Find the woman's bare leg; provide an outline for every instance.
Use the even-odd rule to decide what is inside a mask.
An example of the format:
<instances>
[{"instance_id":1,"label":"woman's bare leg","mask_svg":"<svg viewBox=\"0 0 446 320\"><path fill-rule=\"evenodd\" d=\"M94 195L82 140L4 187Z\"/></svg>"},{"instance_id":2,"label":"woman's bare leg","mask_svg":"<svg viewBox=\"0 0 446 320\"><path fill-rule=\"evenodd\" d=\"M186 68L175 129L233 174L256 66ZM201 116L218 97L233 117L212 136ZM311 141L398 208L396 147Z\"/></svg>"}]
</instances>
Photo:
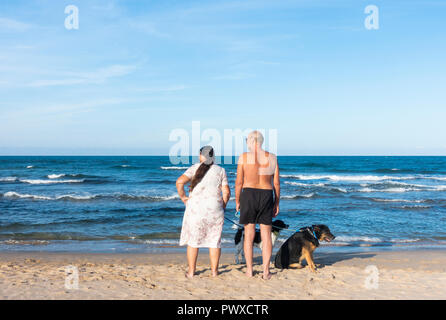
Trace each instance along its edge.
<instances>
[{"instance_id":1,"label":"woman's bare leg","mask_svg":"<svg viewBox=\"0 0 446 320\"><path fill-rule=\"evenodd\" d=\"M187 249L188 270L189 271L185 274L188 278L192 278L194 276L196 268L196 264L199 250L198 248L195 248L188 246Z\"/></svg>"},{"instance_id":2,"label":"woman's bare leg","mask_svg":"<svg viewBox=\"0 0 446 320\"><path fill-rule=\"evenodd\" d=\"M221 249L219 248L209 248L209 252L211 267L212 276L214 276L214 277L218 275L218 270L219 262L221 254Z\"/></svg>"}]
</instances>

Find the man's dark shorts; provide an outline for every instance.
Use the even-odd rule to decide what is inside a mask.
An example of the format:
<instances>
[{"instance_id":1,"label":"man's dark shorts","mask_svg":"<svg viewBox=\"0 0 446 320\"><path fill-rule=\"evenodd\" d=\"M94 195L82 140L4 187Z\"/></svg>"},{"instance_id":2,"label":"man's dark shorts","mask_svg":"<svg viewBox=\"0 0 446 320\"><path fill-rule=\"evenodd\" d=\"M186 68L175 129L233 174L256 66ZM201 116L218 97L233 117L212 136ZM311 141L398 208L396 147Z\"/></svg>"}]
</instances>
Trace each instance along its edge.
<instances>
[{"instance_id":1,"label":"man's dark shorts","mask_svg":"<svg viewBox=\"0 0 446 320\"><path fill-rule=\"evenodd\" d=\"M272 225L273 212L274 208L274 201L273 190L265 189L247 188L243 188L240 197L240 224L257 224Z\"/></svg>"}]
</instances>

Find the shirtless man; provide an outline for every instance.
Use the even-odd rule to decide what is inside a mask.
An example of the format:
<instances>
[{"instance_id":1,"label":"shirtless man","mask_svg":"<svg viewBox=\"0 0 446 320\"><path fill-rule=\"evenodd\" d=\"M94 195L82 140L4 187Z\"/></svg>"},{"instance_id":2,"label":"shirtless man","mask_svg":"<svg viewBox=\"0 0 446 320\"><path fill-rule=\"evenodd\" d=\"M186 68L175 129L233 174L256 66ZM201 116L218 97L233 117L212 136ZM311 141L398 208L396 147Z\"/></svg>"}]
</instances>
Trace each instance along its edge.
<instances>
[{"instance_id":1,"label":"shirtless man","mask_svg":"<svg viewBox=\"0 0 446 320\"><path fill-rule=\"evenodd\" d=\"M256 224L260 224L260 228L262 243L263 273L263 279L268 280L271 276L269 270L272 251L271 229L272 223L272 218L277 216L279 212L280 186L279 173L279 169L276 155L270 153L262 149L262 145L264 140L263 135L257 131L252 131L246 140L249 152L243 153L239 158L237 170L236 186L235 190L236 194L236 208L240 213L240 223L244 225L245 230L244 235L244 251L247 266L246 273L247 277L252 277L253 273L253 243L255 235L255 228Z\"/></svg>"}]
</instances>

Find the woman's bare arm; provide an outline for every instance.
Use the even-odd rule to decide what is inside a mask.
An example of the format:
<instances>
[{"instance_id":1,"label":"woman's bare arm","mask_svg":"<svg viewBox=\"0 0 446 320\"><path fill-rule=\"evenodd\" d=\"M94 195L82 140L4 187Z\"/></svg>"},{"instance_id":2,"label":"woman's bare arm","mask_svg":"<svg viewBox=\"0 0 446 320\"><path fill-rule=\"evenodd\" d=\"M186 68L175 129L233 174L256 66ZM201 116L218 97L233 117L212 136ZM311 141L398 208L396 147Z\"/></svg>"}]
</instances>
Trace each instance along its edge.
<instances>
[{"instance_id":1,"label":"woman's bare arm","mask_svg":"<svg viewBox=\"0 0 446 320\"><path fill-rule=\"evenodd\" d=\"M184 185L190 182L190 178L185 175L181 175L177 180L176 182L176 186L178 194L180 198L183 202L185 205L189 198L187 197L185 192L184 189Z\"/></svg>"},{"instance_id":2,"label":"woman's bare arm","mask_svg":"<svg viewBox=\"0 0 446 320\"><path fill-rule=\"evenodd\" d=\"M223 200L224 204L223 208L225 209L230 198L231 193L230 189L228 185L223 185L222 188Z\"/></svg>"}]
</instances>

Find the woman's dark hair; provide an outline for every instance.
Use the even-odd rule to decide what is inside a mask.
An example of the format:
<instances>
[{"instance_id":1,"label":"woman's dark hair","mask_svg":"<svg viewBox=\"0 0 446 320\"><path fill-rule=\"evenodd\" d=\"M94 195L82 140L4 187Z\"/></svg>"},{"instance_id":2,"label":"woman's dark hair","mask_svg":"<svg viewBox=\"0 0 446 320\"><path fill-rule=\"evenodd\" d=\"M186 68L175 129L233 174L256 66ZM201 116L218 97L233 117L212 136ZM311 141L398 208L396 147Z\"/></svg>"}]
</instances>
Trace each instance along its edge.
<instances>
[{"instance_id":1,"label":"woman's dark hair","mask_svg":"<svg viewBox=\"0 0 446 320\"><path fill-rule=\"evenodd\" d=\"M212 147L210 146L205 146L200 149L200 155L204 156L207 159L203 162L202 162L194 175L191 181L190 188L189 192L193 192L192 191L196 186L204 177L214 162L214 151Z\"/></svg>"}]
</instances>

